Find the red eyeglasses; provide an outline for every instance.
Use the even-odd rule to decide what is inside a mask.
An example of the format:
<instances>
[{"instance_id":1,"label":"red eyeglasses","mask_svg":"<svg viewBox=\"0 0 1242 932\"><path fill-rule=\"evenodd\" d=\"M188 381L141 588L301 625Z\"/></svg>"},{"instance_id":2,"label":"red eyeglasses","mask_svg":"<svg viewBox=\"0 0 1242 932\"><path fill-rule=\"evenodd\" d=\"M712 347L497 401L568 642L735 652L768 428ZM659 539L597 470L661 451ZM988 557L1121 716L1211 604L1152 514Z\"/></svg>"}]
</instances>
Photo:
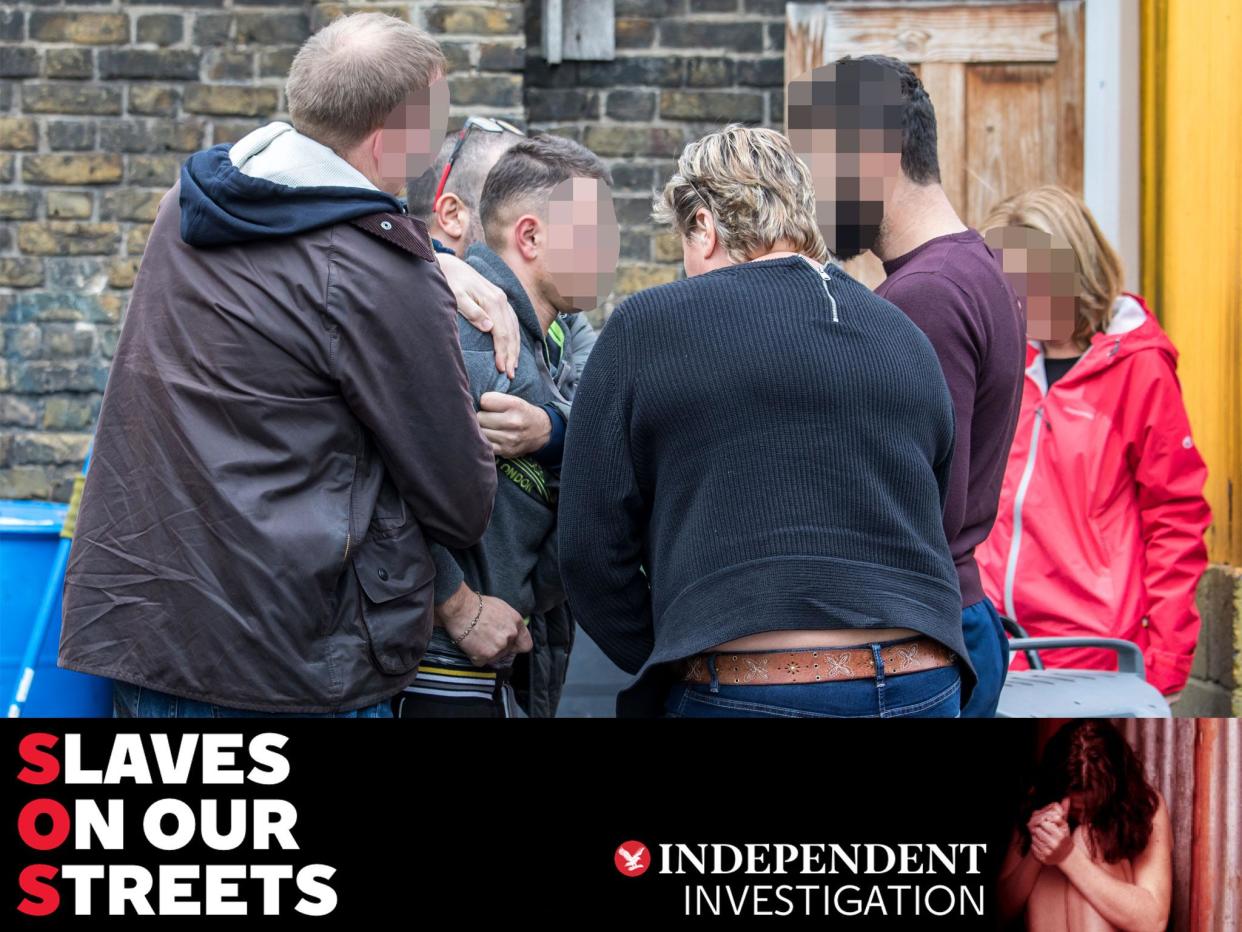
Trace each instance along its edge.
<instances>
[{"instance_id":1,"label":"red eyeglasses","mask_svg":"<svg viewBox=\"0 0 1242 932\"><path fill-rule=\"evenodd\" d=\"M451 171L467 137L471 130L476 129L491 133L510 132L522 137L527 136L524 132L508 122L488 117L480 117L470 116L466 121L451 152L441 175L433 200L433 211L442 195Z\"/></svg>"}]
</instances>

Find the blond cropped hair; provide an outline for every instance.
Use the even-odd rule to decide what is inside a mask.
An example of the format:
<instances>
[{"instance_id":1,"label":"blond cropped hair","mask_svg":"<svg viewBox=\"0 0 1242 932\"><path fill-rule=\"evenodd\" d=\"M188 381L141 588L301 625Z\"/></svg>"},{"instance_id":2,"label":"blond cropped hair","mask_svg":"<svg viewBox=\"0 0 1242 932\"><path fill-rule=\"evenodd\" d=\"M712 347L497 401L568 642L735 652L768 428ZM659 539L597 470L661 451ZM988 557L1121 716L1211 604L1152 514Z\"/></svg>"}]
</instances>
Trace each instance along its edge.
<instances>
[{"instance_id":1,"label":"blond cropped hair","mask_svg":"<svg viewBox=\"0 0 1242 932\"><path fill-rule=\"evenodd\" d=\"M312 36L301 46L292 63L286 86L287 109L294 129L339 152L347 151L384 124L387 118L415 91L426 87L448 67L439 45L426 31L382 13L359 13L339 18Z\"/></svg>"},{"instance_id":2,"label":"blond cropped hair","mask_svg":"<svg viewBox=\"0 0 1242 932\"><path fill-rule=\"evenodd\" d=\"M793 151L785 136L772 130L732 124L689 144L678 159L677 171L656 198L652 217L658 222L670 225L686 238L697 228L697 210L705 208L713 217L719 242L732 260L739 263L771 251L775 244L787 240L793 250L823 263L829 255L815 220L815 193L809 170Z\"/></svg>"},{"instance_id":3,"label":"blond cropped hair","mask_svg":"<svg viewBox=\"0 0 1242 932\"><path fill-rule=\"evenodd\" d=\"M1023 226L1038 230L1068 242L1076 257L1082 288L1077 304L1077 319L1072 339L1080 345L1089 342L1092 335L1106 330L1111 320L1113 304L1124 288L1124 276L1121 260L1101 231L1084 201L1075 193L1059 185L1045 185L1009 198L996 205L979 228L982 232L1003 226Z\"/></svg>"}]
</instances>

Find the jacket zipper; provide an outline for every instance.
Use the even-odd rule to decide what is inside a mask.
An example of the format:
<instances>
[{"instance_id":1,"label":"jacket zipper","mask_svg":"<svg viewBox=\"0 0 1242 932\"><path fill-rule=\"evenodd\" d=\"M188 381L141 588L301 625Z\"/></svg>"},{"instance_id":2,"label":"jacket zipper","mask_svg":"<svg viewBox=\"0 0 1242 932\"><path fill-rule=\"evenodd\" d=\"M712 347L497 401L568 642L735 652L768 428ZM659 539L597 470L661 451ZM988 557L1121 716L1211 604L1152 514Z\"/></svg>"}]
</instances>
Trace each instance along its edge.
<instances>
[{"instance_id":1,"label":"jacket zipper","mask_svg":"<svg viewBox=\"0 0 1242 932\"><path fill-rule=\"evenodd\" d=\"M1051 424L1046 422L1046 407L1048 396L1055 386L1047 386L1045 374L1045 386L1042 390L1043 399L1036 409L1034 423L1032 427L1030 451L1015 496L1013 511L1013 531L1006 566L1004 585L1004 607L1008 617L1020 623L1016 613L1014 597L1018 556L1021 542L1022 522L1022 509L1033 475L1041 429L1052 432ZM1079 367L1095 346L1088 346L1074 366ZM1112 357L1118 352L1121 340L1119 336L1108 355Z\"/></svg>"},{"instance_id":2,"label":"jacket zipper","mask_svg":"<svg viewBox=\"0 0 1242 932\"><path fill-rule=\"evenodd\" d=\"M1026 464L1015 495L1013 510L1013 531L1007 560L1004 584L1004 603L1007 616L1013 620L1018 621L1014 599L1014 593L1017 564L1022 532L1022 507L1032 479L1037 454L1039 438L1044 417L1044 408L1042 403L1036 410L1031 436L1030 448Z\"/></svg>"},{"instance_id":3,"label":"jacket zipper","mask_svg":"<svg viewBox=\"0 0 1242 932\"><path fill-rule=\"evenodd\" d=\"M352 537L352 530L347 530L347 538L343 562L347 563L351 547Z\"/></svg>"}]
</instances>

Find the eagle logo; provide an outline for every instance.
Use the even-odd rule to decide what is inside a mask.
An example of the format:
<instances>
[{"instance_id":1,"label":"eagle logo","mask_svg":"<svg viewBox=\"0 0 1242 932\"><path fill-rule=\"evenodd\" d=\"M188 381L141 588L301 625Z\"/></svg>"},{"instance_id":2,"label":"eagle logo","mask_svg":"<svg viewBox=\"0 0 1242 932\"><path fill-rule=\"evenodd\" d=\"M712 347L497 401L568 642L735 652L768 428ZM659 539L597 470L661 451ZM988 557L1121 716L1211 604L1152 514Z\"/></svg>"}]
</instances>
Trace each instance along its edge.
<instances>
[{"instance_id":1,"label":"eagle logo","mask_svg":"<svg viewBox=\"0 0 1242 932\"><path fill-rule=\"evenodd\" d=\"M640 875L646 871L650 865L650 854L647 848L643 843L636 841L628 841L618 846L614 854L614 862L619 872L626 876L632 877Z\"/></svg>"}]
</instances>

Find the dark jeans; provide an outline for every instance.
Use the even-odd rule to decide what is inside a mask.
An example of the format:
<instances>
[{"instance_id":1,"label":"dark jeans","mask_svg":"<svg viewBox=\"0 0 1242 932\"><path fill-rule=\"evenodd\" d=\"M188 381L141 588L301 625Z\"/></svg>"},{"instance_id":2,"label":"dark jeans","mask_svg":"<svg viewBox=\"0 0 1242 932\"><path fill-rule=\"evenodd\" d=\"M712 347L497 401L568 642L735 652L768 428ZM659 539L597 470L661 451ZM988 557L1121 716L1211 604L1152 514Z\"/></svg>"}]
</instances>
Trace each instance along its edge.
<instances>
[{"instance_id":1,"label":"dark jeans","mask_svg":"<svg viewBox=\"0 0 1242 932\"><path fill-rule=\"evenodd\" d=\"M113 681L113 715L117 718L299 718L303 717L380 718L392 718L392 713L389 699L361 709L332 713L291 713L256 711L231 708L181 697L120 681Z\"/></svg>"},{"instance_id":2,"label":"dark jeans","mask_svg":"<svg viewBox=\"0 0 1242 932\"><path fill-rule=\"evenodd\" d=\"M717 681L707 684L678 683L670 689L665 706L665 717L757 717L780 718L823 717L833 718L894 717L959 717L961 676L956 665L907 674L886 675L880 652L883 643L870 644L876 663L875 677L817 683L762 685L728 685Z\"/></svg>"},{"instance_id":3,"label":"dark jeans","mask_svg":"<svg viewBox=\"0 0 1242 932\"><path fill-rule=\"evenodd\" d=\"M995 716L1007 672L1010 657L1009 642L1000 618L992 602L986 598L962 609L963 634L970 658L978 676L978 681L962 712L963 718L990 718Z\"/></svg>"}]
</instances>

